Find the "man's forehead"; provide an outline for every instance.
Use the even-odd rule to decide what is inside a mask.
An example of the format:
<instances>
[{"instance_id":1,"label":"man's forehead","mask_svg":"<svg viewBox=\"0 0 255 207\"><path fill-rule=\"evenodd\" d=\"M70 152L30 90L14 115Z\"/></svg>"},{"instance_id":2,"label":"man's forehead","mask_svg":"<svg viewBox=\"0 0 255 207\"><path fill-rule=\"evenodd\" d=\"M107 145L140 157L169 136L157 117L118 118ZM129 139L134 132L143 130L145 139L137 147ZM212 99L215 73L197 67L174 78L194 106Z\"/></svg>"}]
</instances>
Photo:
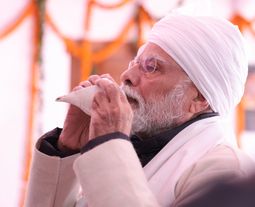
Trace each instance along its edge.
<instances>
[{"instance_id":1,"label":"man's forehead","mask_svg":"<svg viewBox=\"0 0 255 207\"><path fill-rule=\"evenodd\" d=\"M142 59L151 58L151 57L155 58L160 61L166 63L171 63L172 59L169 55L158 46L156 44L152 43L146 43L139 48L137 53L136 58L140 59L142 56Z\"/></svg>"},{"instance_id":2,"label":"man's forehead","mask_svg":"<svg viewBox=\"0 0 255 207\"><path fill-rule=\"evenodd\" d=\"M148 42L140 47L135 58L136 59L144 59L153 57L160 61L161 63L169 65L169 66L178 68L182 71L184 72L184 70L179 66L181 65L177 64L175 60L159 46L158 45L154 43Z\"/></svg>"}]
</instances>

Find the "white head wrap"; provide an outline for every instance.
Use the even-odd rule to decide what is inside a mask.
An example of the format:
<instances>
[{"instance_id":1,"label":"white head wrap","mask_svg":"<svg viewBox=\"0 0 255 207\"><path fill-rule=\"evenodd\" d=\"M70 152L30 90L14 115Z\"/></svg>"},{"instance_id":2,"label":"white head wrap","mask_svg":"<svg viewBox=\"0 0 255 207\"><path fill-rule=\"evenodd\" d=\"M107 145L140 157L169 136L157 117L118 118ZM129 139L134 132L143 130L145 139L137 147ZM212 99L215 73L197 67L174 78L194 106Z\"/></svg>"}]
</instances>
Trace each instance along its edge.
<instances>
[{"instance_id":1,"label":"white head wrap","mask_svg":"<svg viewBox=\"0 0 255 207\"><path fill-rule=\"evenodd\" d=\"M180 15L168 15L155 24L149 36L148 41L154 43L159 46L175 60L180 65L190 78L201 93L209 103L213 110L221 115L225 115L239 103L244 91L244 87L248 70L248 62L246 57L242 35L236 26L226 20L214 17L196 17Z\"/></svg>"}]
</instances>

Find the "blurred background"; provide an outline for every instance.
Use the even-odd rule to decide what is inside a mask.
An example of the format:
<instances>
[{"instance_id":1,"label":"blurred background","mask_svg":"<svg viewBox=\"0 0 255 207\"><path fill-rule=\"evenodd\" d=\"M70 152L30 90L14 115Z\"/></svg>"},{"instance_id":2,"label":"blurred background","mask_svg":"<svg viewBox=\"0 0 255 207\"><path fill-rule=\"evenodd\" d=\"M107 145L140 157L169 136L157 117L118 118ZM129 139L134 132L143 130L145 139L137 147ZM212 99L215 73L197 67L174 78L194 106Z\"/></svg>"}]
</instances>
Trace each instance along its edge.
<instances>
[{"instance_id":1,"label":"blurred background","mask_svg":"<svg viewBox=\"0 0 255 207\"><path fill-rule=\"evenodd\" d=\"M210 15L224 17L238 25L245 38L249 62L249 73L244 97L236 110L232 113L228 124L234 127L237 136L236 143L255 159L255 0L249 0L7 0L0 0L0 93L1 97L0 118L1 139L0 152L0 161L1 165L0 176L0 206L17 207L23 206L33 146L39 136L57 126L61 128L67 108L67 104L55 102L56 97L66 94L76 85L93 73L110 73L119 83L119 75L127 66L129 61L133 58L138 47L146 40L146 36L152 24L161 17L170 12L179 12L196 15Z\"/></svg>"}]
</instances>

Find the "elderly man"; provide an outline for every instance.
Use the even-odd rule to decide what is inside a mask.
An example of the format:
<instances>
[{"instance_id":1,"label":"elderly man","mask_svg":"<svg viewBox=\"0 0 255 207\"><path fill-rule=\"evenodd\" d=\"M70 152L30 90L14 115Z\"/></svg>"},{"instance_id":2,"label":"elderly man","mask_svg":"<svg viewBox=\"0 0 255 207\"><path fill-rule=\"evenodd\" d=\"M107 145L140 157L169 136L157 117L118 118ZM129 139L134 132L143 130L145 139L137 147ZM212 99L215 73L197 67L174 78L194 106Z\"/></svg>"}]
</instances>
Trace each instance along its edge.
<instances>
[{"instance_id":1,"label":"elderly man","mask_svg":"<svg viewBox=\"0 0 255 207\"><path fill-rule=\"evenodd\" d=\"M247 60L245 55L242 37L238 29L226 20L210 17L195 17L179 15L168 15L155 24L149 36L147 43L140 48L136 57L130 63L128 68L122 75L122 84L120 88L109 75L93 75L73 90L79 90L84 87L96 85L101 89L94 95L90 117L72 104L67 114L63 130L57 128L43 136L37 143L34 155L26 204L27 207L41 206L46 207L67 207L76 206L111 207L130 206L134 207L145 206L160 206L164 207L185 205L202 193L216 181L229 179L233 180L244 176L249 173L252 162L245 154L229 144L227 140L229 135L222 128L221 119L229 113L239 102L243 94L247 73Z\"/></svg>"}]
</instances>

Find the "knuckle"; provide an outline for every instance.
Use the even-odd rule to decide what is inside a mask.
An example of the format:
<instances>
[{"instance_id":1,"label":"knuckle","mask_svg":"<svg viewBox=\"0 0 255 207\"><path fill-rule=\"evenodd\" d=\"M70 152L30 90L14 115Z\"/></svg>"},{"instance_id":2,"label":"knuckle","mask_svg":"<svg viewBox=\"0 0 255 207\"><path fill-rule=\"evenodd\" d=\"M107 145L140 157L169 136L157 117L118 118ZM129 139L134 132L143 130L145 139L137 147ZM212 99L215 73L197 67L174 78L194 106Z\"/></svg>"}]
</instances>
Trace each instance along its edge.
<instances>
[{"instance_id":1,"label":"knuckle","mask_svg":"<svg viewBox=\"0 0 255 207\"><path fill-rule=\"evenodd\" d=\"M110 74L106 73L108 74L105 74L101 75L101 78L106 79L112 82L116 82L115 81Z\"/></svg>"},{"instance_id":2,"label":"knuckle","mask_svg":"<svg viewBox=\"0 0 255 207\"><path fill-rule=\"evenodd\" d=\"M88 80L93 83L99 79L101 77L98 75L92 75L90 76L89 76Z\"/></svg>"},{"instance_id":3,"label":"knuckle","mask_svg":"<svg viewBox=\"0 0 255 207\"><path fill-rule=\"evenodd\" d=\"M111 110L112 115L116 117L117 116L119 116L120 112L120 108L118 107L113 107Z\"/></svg>"},{"instance_id":4,"label":"knuckle","mask_svg":"<svg viewBox=\"0 0 255 207\"><path fill-rule=\"evenodd\" d=\"M89 87L88 86L92 85L90 81L86 80L86 81L81 82L80 81L79 86L85 87Z\"/></svg>"},{"instance_id":5,"label":"knuckle","mask_svg":"<svg viewBox=\"0 0 255 207\"><path fill-rule=\"evenodd\" d=\"M99 75L90 75L88 79L99 78Z\"/></svg>"},{"instance_id":6,"label":"knuckle","mask_svg":"<svg viewBox=\"0 0 255 207\"><path fill-rule=\"evenodd\" d=\"M111 91L115 89L114 84L112 83L107 83L106 88L108 91Z\"/></svg>"},{"instance_id":7,"label":"knuckle","mask_svg":"<svg viewBox=\"0 0 255 207\"><path fill-rule=\"evenodd\" d=\"M98 99L99 98L102 96L103 96L104 92L103 94L103 91L99 91L95 93L94 98Z\"/></svg>"},{"instance_id":8,"label":"knuckle","mask_svg":"<svg viewBox=\"0 0 255 207\"><path fill-rule=\"evenodd\" d=\"M113 83L109 83L106 87L106 91L109 93L112 93L117 94L119 90L118 91L117 85L116 87Z\"/></svg>"},{"instance_id":9,"label":"knuckle","mask_svg":"<svg viewBox=\"0 0 255 207\"><path fill-rule=\"evenodd\" d=\"M103 78L107 78L111 77L109 73L104 73L106 74L102 74L101 77Z\"/></svg>"}]
</instances>

